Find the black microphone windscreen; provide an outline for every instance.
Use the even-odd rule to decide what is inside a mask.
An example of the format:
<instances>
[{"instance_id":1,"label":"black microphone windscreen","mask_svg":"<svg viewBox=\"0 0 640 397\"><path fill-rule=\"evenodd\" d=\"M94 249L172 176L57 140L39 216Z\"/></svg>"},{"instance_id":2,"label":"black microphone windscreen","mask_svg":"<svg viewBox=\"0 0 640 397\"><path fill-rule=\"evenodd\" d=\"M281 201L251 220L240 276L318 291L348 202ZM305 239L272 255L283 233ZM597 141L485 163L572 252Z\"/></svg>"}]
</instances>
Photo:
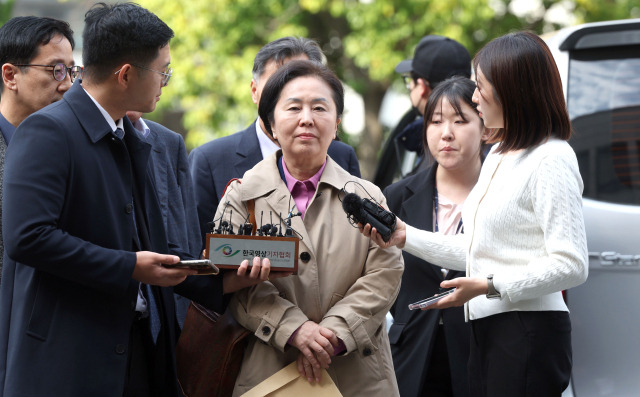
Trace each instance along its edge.
<instances>
[{"instance_id":1,"label":"black microphone windscreen","mask_svg":"<svg viewBox=\"0 0 640 397\"><path fill-rule=\"evenodd\" d=\"M357 194L353 193L349 193L344 196L342 202L343 210L350 215L358 214L362 207L362 200Z\"/></svg>"},{"instance_id":2,"label":"black microphone windscreen","mask_svg":"<svg viewBox=\"0 0 640 397\"><path fill-rule=\"evenodd\" d=\"M384 241L389 241L390 236L395 228L395 215L387 211L376 203L368 199L363 199L354 193L348 193L343 197L342 202L343 209L349 216L351 222L363 224L370 224L372 228L375 228Z\"/></svg>"}]
</instances>

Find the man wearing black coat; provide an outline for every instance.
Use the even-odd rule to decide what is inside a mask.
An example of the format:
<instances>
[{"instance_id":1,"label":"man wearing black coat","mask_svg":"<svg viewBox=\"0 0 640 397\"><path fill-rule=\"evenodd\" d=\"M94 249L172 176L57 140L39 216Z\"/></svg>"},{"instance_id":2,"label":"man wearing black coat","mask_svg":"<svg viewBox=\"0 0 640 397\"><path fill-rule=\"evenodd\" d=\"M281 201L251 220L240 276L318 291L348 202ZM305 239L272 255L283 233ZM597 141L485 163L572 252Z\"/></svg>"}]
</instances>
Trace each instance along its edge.
<instances>
[{"instance_id":1,"label":"man wearing black coat","mask_svg":"<svg viewBox=\"0 0 640 397\"><path fill-rule=\"evenodd\" d=\"M100 2L86 13L83 39L84 78L77 80L61 100L35 113L19 125L6 154L3 206L3 234L6 252L0 296L0 396L48 397L53 396L181 396L176 375L174 347L178 336L172 285L177 292L221 312L227 302L223 294L268 278L268 266L251 270L251 279L239 278L246 269L220 277L192 276L196 271L163 267L180 259L170 254L161 214L153 184L153 171L149 164L151 146L139 138L125 114L127 110L152 111L171 75L169 42L174 32L152 13L132 3L109 5ZM149 318L159 320L155 326Z\"/></svg>"},{"instance_id":2,"label":"man wearing black coat","mask_svg":"<svg viewBox=\"0 0 640 397\"><path fill-rule=\"evenodd\" d=\"M0 201L2 197L2 181L6 149L17 126L32 113L62 98L63 94L69 89L80 68L74 65L73 54L74 43L73 32L67 22L49 17L17 16L4 23L0 29L0 65L2 76L0 89ZM2 234L0 229L0 274L2 269L4 250ZM0 207L0 227L2 219L2 212ZM45 67L41 65L53 65Z\"/></svg>"}]
</instances>

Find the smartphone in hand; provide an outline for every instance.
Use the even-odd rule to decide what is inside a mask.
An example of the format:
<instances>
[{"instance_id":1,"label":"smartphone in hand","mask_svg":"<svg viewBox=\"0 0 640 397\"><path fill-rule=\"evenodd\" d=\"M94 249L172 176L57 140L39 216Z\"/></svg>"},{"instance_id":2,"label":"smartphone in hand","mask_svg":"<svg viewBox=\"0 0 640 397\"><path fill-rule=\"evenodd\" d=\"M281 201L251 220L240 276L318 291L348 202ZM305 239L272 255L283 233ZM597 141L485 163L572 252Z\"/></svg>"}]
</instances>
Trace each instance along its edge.
<instances>
[{"instance_id":1,"label":"smartphone in hand","mask_svg":"<svg viewBox=\"0 0 640 397\"><path fill-rule=\"evenodd\" d=\"M455 288L451 289L435 295L431 297L409 304L408 306L410 310L413 310L425 308L433 304L454 292Z\"/></svg>"},{"instance_id":2,"label":"smartphone in hand","mask_svg":"<svg viewBox=\"0 0 640 397\"><path fill-rule=\"evenodd\" d=\"M197 275L216 275L219 273L219 269L208 259L203 259L199 260L182 260L174 264L165 264L162 266L169 268L187 268L199 271L198 272Z\"/></svg>"}]
</instances>

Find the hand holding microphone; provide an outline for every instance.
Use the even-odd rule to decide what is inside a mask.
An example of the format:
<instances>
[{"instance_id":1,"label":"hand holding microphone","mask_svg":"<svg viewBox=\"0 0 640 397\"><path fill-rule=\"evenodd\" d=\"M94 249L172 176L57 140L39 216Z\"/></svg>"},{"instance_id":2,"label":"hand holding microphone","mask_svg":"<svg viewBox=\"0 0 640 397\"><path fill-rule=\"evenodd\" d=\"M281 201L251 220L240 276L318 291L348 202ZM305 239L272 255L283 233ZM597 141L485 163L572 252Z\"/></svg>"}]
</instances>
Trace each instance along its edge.
<instances>
[{"instance_id":1,"label":"hand holding microphone","mask_svg":"<svg viewBox=\"0 0 640 397\"><path fill-rule=\"evenodd\" d=\"M380 233L376 229L374 232L374 227L371 225L364 225L360 230L363 235L370 238L375 243L382 248L387 248L395 246L403 250L406 240L406 225L400 218L396 218L396 225L395 229L391 234L389 240L385 241Z\"/></svg>"},{"instance_id":2,"label":"hand holding microphone","mask_svg":"<svg viewBox=\"0 0 640 397\"><path fill-rule=\"evenodd\" d=\"M356 193L347 193L342 200L343 209L354 223L359 223L364 226L368 224L375 229L385 243L389 241L396 228L396 216L371 200L360 198Z\"/></svg>"}]
</instances>

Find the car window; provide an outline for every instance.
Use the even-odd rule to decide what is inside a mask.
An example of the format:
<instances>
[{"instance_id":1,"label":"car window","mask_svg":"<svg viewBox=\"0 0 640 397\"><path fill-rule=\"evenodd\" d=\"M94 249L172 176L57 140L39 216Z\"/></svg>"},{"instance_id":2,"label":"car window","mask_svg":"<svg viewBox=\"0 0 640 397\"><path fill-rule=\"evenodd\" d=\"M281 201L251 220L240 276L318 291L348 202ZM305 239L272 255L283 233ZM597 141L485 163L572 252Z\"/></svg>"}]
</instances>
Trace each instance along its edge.
<instances>
[{"instance_id":1,"label":"car window","mask_svg":"<svg viewBox=\"0 0 640 397\"><path fill-rule=\"evenodd\" d=\"M623 204L640 204L640 56L636 48L619 47L614 49L592 49L572 52L570 56L567 95L568 108L575 134L570 141L577 155L581 173L585 184L584 196L592 199Z\"/></svg>"}]
</instances>

